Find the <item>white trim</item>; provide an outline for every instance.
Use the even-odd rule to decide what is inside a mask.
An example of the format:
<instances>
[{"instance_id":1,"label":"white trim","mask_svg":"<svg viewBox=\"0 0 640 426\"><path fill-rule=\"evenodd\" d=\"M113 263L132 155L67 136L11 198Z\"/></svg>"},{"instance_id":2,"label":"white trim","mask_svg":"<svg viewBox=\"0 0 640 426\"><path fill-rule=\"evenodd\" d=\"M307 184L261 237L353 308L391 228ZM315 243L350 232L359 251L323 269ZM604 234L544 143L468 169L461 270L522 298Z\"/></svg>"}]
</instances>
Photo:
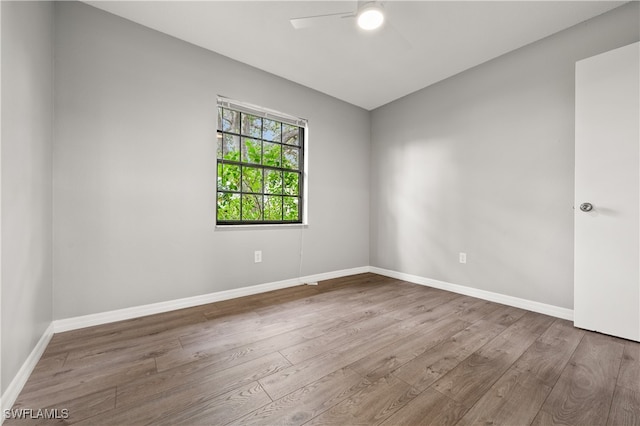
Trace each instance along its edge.
<instances>
[{"instance_id":1,"label":"white trim","mask_svg":"<svg viewBox=\"0 0 640 426\"><path fill-rule=\"evenodd\" d=\"M235 224L231 225L227 224L215 224L215 231L223 230L221 231L247 230L274 229L283 228L304 229L309 227L305 222L301 223L285 223L263 224Z\"/></svg>"},{"instance_id":2,"label":"white trim","mask_svg":"<svg viewBox=\"0 0 640 426\"><path fill-rule=\"evenodd\" d=\"M422 285L440 289L477 298L511 306L567 320L573 321L574 310L528 300L502 294L446 282L390 270L376 267L370 267L370 272Z\"/></svg>"},{"instance_id":3,"label":"white trim","mask_svg":"<svg viewBox=\"0 0 640 426\"><path fill-rule=\"evenodd\" d=\"M229 109L276 121L279 121L290 125L294 125L300 127L305 127L309 123L307 119L302 118L282 112L274 110L253 104L229 98L218 94L217 100L218 106Z\"/></svg>"},{"instance_id":4,"label":"white trim","mask_svg":"<svg viewBox=\"0 0 640 426\"><path fill-rule=\"evenodd\" d=\"M363 266L268 283L157 303L53 321L46 330L2 396L0 404L3 411L11 408L47 346L54 333L67 331L180 309L291 287L307 283L314 284L321 281L369 272L427 286L528 310L572 321L573 317L573 310L501 294L427 278L372 266ZM0 416L0 426L4 417Z\"/></svg>"},{"instance_id":5,"label":"white trim","mask_svg":"<svg viewBox=\"0 0 640 426\"><path fill-rule=\"evenodd\" d=\"M301 284L306 283L310 283L327 280L339 278L359 274L366 273L370 272L370 266L362 266L343 270L339 270L325 273L321 273L307 276L302 278Z\"/></svg>"},{"instance_id":6,"label":"white trim","mask_svg":"<svg viewBox=\"0 0 640 426\"><path fill-rule=\"evenodd\" d=\"M314 282L369 272L369 266L361 267L336 271L269 283L234 289L185 298L104 312L100 313L81 316L57 320L53 321L53 328L55 333L67 331L129 319L191 307L270 291L300 285L309 282Z\"/></svg>"},{"instance_id":7,"label":"white trim","mask_svg":"<svg viewBox=\"0 0 640 426\"><path fill-rule=\"evenodd\" d=\"M57 320L53 321L53 331L57 333L160 313L246 296L262 293L270 291L352 275L369 272L444 290L532 311L568 320L573 321L573 310L474 288L445 282L372 266L354 268L323 273L285 280L184 298L87 315Z\"/></svg>"},{"instance_id":8,"label":"white trim","mask_svg":"<svg viewBox=\"0 0 640 426\"><path fill-rule=\"evenodd\" d=\"M4 412L12 407L45 350L54 333L53 323L49 325L13 379L2 396L2 400L0 404L2 408L2 412L0 415L0 425L4 420Z\"/></svg>"}]
</instances>

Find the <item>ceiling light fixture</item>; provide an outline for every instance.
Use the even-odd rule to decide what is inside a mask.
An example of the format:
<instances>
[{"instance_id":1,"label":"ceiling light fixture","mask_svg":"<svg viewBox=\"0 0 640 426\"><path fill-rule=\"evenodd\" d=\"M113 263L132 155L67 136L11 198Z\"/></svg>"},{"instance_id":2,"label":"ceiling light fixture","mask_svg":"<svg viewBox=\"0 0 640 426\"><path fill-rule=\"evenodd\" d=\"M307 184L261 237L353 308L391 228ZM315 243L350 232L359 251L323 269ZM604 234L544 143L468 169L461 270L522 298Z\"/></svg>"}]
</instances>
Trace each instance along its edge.
<instances>
[{"instance_id":1,"label":"ceiling light fixture","mask_svg":"<svg viewBox=\"0 0 640 426\"><path fill-rule=\"evenodd\" d=\"M360 28L368 31L373 30L379 28L383 24L384 20L384 14L382 8L374 3L370 3L372 4L366 5L359 10L357 16L357 23Z\"/></svg>"}]
</instances>

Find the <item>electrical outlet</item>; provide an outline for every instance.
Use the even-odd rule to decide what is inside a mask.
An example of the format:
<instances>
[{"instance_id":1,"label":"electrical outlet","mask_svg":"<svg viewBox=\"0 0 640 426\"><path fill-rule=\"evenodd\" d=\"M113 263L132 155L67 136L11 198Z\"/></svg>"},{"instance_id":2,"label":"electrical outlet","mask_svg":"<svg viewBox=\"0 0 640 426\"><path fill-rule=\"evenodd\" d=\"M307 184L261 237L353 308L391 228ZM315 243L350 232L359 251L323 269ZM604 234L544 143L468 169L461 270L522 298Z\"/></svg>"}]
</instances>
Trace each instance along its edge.
<instances>
[{"instance_id":1,"label":"electrical outlet","mask_svg":"<svg viewBox=\"0 0 640 426\"><path fill-rule=\"evenodd\" d=\"M262 251L258 250L254 252L254 263L261 263L262 261Z\"/></svg>"},{"instance_id":2,"label":"electrical outlet","mask_svg":"<svg viewBox=\"0 0 640 426\"><path fill-rule=\"evenodd\" d=\"M466 253L462 252L460 252L459 255L459 263L464 264L466 264L467 260L467 256Z\"/></svg>"}]
</instances>

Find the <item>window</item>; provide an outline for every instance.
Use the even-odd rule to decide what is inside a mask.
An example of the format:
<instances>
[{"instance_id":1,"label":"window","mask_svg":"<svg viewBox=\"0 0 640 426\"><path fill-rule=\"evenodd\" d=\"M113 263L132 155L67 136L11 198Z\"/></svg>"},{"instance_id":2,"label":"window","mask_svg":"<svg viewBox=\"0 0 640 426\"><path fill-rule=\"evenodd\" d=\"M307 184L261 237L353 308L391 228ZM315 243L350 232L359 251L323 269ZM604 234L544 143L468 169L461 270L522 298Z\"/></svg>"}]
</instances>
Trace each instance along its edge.
<instances>
[{"instance_id":1,"label":"window","mask_svg":"<svg viewBox=\"0 0 640 426\"><path fill-rule=\"evenodd\" d=\"M302 120L221 98L218 101L217 161L217 194L216 223L222 225L247 224L277 224L302 223L303 215L304 141L306 123Z\"/></svg>"}]
</instances>

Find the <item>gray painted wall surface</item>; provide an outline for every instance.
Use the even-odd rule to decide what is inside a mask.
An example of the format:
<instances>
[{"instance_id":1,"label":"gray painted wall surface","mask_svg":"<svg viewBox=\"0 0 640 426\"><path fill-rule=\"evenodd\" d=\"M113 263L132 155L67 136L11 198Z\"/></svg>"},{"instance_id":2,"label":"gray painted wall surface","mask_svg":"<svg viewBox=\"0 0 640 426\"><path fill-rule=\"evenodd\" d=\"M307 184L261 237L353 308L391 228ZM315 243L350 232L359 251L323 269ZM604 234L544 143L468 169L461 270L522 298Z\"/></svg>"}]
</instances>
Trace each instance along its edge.
<instances>
[{"instance_id":1,"label":"gray painted wall surface","mask_svg":"<svg viewBox=\"0 0 640 426\"><path fill-rule=\"evenodd\" d=\"M567 308L573 307L573 206L574 184L574 67L576 61L636 41L640 38L638 2L634 2L479 66L382 107L372 112L371 246L370 265ZM458 252L467 252L467 264L458 263Z\"/></svg>"},{"instance_id":2,"label":"gray painted wall surface","mask_svg":"<svg viewBox=\"0 0 640 426\"><path fill-rule=\"evenodd\" d=\"M566 307L572 307L573 80L575 61L638 40L638 3L631 4L485 64L369 113L282 79L78 3L2 3L2 391L13 377L53 318L64 318L298 277L301 242L305 245L302 275L373 265ZM217 93L310 119L310 225L308 229L214 230L215 101ZM52 105L52 15L55 8L55 123ZM264 263L253 264L253 250L263 249ZM468 265L457 264L458 251L468 252ZM51 127L56 141L52 155ZM51 188L52 160L55 185Z\"/></svg>"},{"instance_id":3,"label":"gray painted wall surface","mask_svg":"<svg viewBox=\"0 0 640 426\"><path fill-rule=\"evenodd\" d=\"M37 343L52 320L52 191L51 186L52 170L53 86L52 82L53 60L52 42L53 36L53 2L6 2L0 4L2 11L2 114L1 179L2 209L1 213L2 243L2 307L2 369L1 388L3 393Z\"/></svg>"},{"instance_id":4,"label":"gray painted wall surface","mask_svg":"<svg viewBox=\"0 0 640 426\"><path fill-rule=\"evenodd\" d=\"M370 124L368 112L314 91L80 3L56 3L55 71L54 230L54 317L58 319L169 300L298 277L301 240L304 245L302 276L369 265L369 160ZM215 172L216 98L218 94L309 119L309 228L303 229L215 230ZM253 264L253 250L263 250L263 263Z\"/></svg>"}]
</instances>

